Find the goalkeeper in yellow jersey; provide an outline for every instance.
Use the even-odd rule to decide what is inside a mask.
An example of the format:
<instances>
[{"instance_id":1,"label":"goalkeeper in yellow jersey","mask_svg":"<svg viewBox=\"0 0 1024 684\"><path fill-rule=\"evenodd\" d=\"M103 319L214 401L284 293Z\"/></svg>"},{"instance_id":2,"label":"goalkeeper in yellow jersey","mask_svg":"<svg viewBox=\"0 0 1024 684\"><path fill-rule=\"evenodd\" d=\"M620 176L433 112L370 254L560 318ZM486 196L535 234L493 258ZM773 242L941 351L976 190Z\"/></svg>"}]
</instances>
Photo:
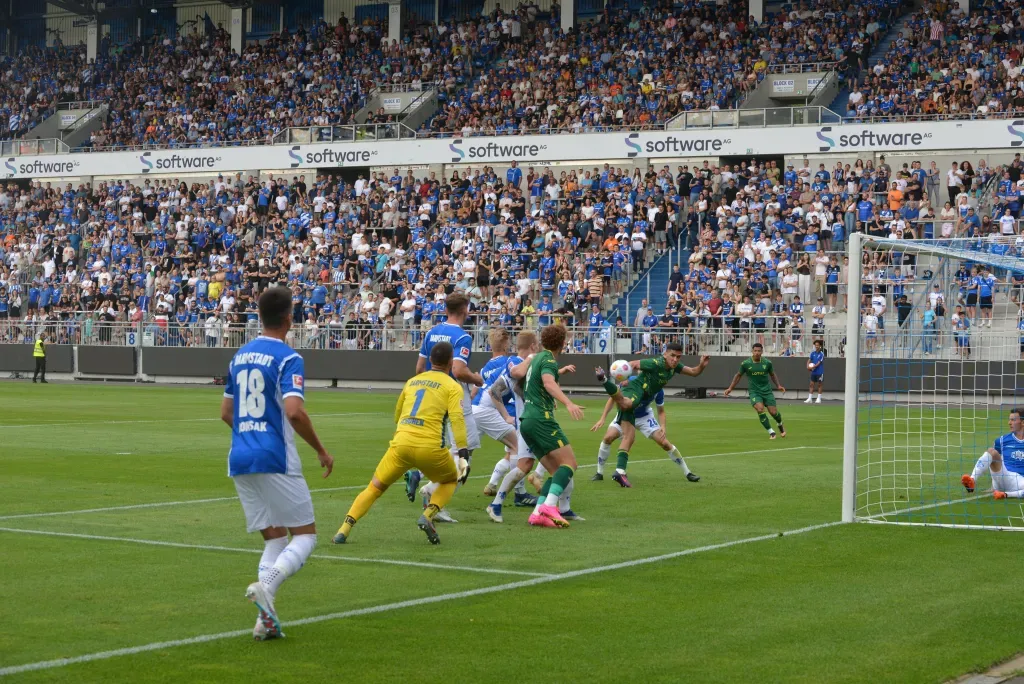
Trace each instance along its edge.
<instances>
[{"instance_id":1,"label":"goalkeeper in yellow jersey","mask_svg":"<svg viewBox=\"0 0 1024 684\"><path fill-rule=\"evenodd\" d=\"M449 374L453 360L453 346L446 341L433 345L430 355L431 370L419 374L406 382L397 404L395 414L397 429L387 451L379 463L367 488L357 496L333 540L337 544L346 543L353 525L367 513L377 499L408 470L417 469L438 485L418 522L419 528L425 532L430 543L437 545L440 541L434 525L434 516L451 500L460 474L450 452L449 434L453 439L461 462L468 458L466 426L462 408L463 388Z\"/></svg>"}]
</instances>

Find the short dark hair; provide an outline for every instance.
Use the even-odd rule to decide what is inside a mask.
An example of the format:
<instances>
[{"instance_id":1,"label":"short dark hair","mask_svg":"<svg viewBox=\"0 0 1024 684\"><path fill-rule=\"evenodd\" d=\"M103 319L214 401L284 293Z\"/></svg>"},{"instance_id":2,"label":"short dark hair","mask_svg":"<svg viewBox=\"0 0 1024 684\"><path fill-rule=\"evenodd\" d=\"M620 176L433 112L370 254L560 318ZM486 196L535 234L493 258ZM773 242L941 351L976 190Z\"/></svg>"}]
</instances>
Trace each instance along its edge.
<instances>
[{"instance_id":1,"label":"short dark hair","mask_svg":"<svg viewBox=\"0 0 1024 684\"><path fill-rule=\"evenodd\" d=\"M453 346L448 342L437 342L432 348L430 355L430 362L432 367L444 367L451 363L453 356Z\"/></svg>"},{"instance_id":2,"label":"short dark hair","mask_svg":"<svg viewBox=\"0 0 1024 684\"><path fill-rule=\"evenodd\" d=\"M666 345L666 350L669 351L679 352L682 353L683 349L681 344L677 342L671 342Z\"/></svg>"},{"instance_id":3,"label":"short dark hair","mask_svg":"<svg viewBox=\"0 0 1024 684\"><path fill-rule=\"evenodd\" d=\"M752 345L752 350L757 349L761 349L763 352L763 344L759 343L754 343L756 344Z\"/></svg>"},{"instance_id":4,"label":"short dark hair","mask_svg":"<svg viewBox=\"0 0 1024 684\"><path fill-rule=\"evenodd\" d=\"M454 292L446 297L445 303L447 312L450 314L457 314L468 308L469 303L469 299L466 295L459 292Z\"/></svg>"},{"instance_id":5,"label":"short dark hair","mask_svg":"<svg viewBox=\"0 0 1024 684\"><path fill-rule=\"evenodd\" d=\"M258 307L260 319L264 328L273 329L282 327L292 314L292 294L286 287L274 286L265 290L258 300Z\"/></svg>"},{"instance_id":6,"label":"short dark hair","mask_svg":"<svg viewBox=\"0 0 1024 684\"><path fill-rule=\"evenodd\" d=\"M1019 418L1024 418L1024 408L1019 407L1015 407L1010 410L1009 414L1011 415L1015 413L1017 414Z\"/></svg>"}]
</instances>

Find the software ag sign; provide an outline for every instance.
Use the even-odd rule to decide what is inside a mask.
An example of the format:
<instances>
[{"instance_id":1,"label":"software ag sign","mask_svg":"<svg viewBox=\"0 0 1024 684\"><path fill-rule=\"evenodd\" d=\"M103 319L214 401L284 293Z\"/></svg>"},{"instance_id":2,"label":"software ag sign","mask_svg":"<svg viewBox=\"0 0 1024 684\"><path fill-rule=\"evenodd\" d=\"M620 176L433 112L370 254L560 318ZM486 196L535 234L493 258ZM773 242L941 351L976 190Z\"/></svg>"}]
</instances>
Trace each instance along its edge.
<instances>
[{"instance_id":1,"label":"software ag sign","mask_svg":"<svg viewBox=\"0 0 1024 684\"><path fill-rule=\"evenodd\" d=\"M882 132L866 128L847 132L847 127L838 127L826 126L819 129L815 135L819 143L818 151L823 152L829 152L836 149L848 149L853 150L866 149L879 149L883 150L900 148L909 149L918 148L924 145L926 141L932 138L932 133L913 130L907 130L893 129L889 126L883 127Z\"/></svg>"}]
</instances>

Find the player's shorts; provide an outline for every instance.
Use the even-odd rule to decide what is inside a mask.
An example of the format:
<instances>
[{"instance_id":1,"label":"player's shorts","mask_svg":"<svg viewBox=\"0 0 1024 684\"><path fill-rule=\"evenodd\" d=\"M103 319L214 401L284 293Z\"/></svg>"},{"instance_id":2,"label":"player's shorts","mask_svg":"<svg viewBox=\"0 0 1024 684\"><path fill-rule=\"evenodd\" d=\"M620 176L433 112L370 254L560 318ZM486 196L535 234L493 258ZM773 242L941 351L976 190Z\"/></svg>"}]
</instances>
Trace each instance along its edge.
<instances>
[{"instance_id":1,"label":"player's shorts","mask_svg":"<svg viewBox=\"0 0 1024 684\"><path fill-rule=\"evenodd\" d=\"M1006 469L1005 462L1002 468L998 473L990 472L992 480L993 489L1004 492L1017 491L1024 489L1024 476Z\"/></svg>"},{"instance_id":2,"label":"player's shorts","mask_svg":"<svg viewBox=\"0 0 1024 684\"><path fill-rule=\"evenodd\" d=\"M815 383L824 381L823 380L823 373L821 374L812 374L810 377L810 382L815 382Z\"/></svg>"},{"instance_id":3,"label":"player's shorts","mask_svg":"<svg viewBox=\"0 0 1024 684\"><path fill-rule=\"evenodd\" d=\"M373 476L383 484L390 485L402 478L406 471L414 469L421 471L431 482L442 483L456 481L458 474L455 462L449 450L438 446L433 447L405 444L399 444L393 439L387 451L378 464Z\"/></svg>"},{"instance_id":4,"label":"player's shorts","mask_svg":"<svg viewBox=\"0 0 1024 684\"><path fill-rule=\"evenodd\" d=\"M506 436L516 429L506 421L494 407L477 406L473 406L473 417L478 433L485 435L497 441L501 441Z\"/></svg>"},{"instance_id":5,"label":"player's shorts","mask_svg":"<svg viewBox=\"0 0 1024 684\"><path fill-rule=\"evenodd\" d=\"M272 527L296 528L314 523L313 507L309 489L304 477L288 475L281 473L253 473L233 476L233 480L245 515L247 532L253 532Z\"/></svg>"},{"instance_id":6,"label":"player's shorts","mask_svg":"<svg viewBox=\"0 0 1024 684\"><path fill-rule=\"evenodd\" d=\"M530 451L537 457L541 458L556 450L569 444L568 439L557 422L547 414L543 417L527 414L522 418L520 433Z\"/></svg>"},{"instance_id":7,"label":"player's shorts","mask_svg":"<svg viewBox=\"0 0 1024 684\"><path fill-rule=\"evenodd\" d=\"M537 460L537 458L525 441L521 433L517 431L517 439L518 441L516 459L527 458Z\"/></svg>"},{"instance_id":8,"label":"player's shorts","mask_svg":"<svg viewBox=\"0 0 1024 684\"><path fill-rule=\"evenodd\" d=\"M477 425L474 416L472 404L463 402L463 412L467 438L467 448L472 451L480 448L481 446ZM448 442L454 449L455 445L454 433L449 424L448 433Z\"/></svg>"},{"instance_id":9,"label":"player's shorts","mask_svg":"<svg viewBox=\"0 0 1024 684\"><path fill-rule=\"evenodd\" d=\"M636 418L632 421L637 430L646 438L650 438L654 433L658 431L661 427L654 413L649 412L643 416ZM622 434L621 421L620 423L621 412L611 424L610 427Z\"/></svg>"},{"instance_id":10,"label":"player's shorts","mask_svg":"<svg viewBox=\"0 0 1024 684\"><path fill-rule=\"evenodd\" d=\"M981 309L993 309L993 300L992 296L981 296L979 303Z\"/></svg>"},{"instance_id":11,"label":"player's shorts","mask_svg":"<svg viewBox=\"0 0 1024 684\"><path fill-rule=\"evenodd\" d=\"M838 284L826 284L826 294L831 295L838 295Z\"/></svg>"},{"instance_id":12,"label":"player's shorts","mask_svg":"<svg viewBox=\"0 0 1024 684\"><path fill-rule=\"evenodd\" d=\"M765 393L750 391L749 394L749 398L751 405L754 405L760 403L767 407L770 406L776 406L776 401L773 393Z\"/></svg>"}]
</instances>

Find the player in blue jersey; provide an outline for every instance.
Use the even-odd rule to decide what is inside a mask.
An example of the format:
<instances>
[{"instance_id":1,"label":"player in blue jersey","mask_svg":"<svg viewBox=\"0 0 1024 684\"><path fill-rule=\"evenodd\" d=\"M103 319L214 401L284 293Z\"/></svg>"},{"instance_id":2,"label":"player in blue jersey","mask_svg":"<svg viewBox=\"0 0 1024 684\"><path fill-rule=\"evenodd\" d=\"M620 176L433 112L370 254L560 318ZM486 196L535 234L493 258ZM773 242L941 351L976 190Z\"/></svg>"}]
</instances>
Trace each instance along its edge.
<instances>
[{"instance_id":1,"label":"player in blue jersey","mask_svg":"<svg viewBox=\"0 0 1024 684\"><path fill-rule=\"evenodd\" d=\"M490 478L483 492L485 496L496 496L499 485L512 467L513 458L517 452L518 440L515 406L508 403L512 400L512 390L507 384L503 384L503 391L492 394L491 389L502 376L507 373L508 367L516 365L522 361L522 357L507 355L510 335L505 328L491 330L489 339L494 357L480 370L485 384L473 397L473 412L478 431L505 445L505 453L495 464ZM520 506L535 506L536 498L526 492L525 485L520 482L516 486L515 505Z\"/></svg>"},{"instance_id":2,"label":"player in blue jersey","mask_svg":"<svg viewBox=\"0 0 1024 684\"><path fill-rule=\"evenodd\" d=\"M447 296L445 303L447 318L445 322L434 326L424 337L416 367L417 375L430 369L429 357L433 346L439 342L447 342L453 346L454 358L450 375L463 385L464 392L462 407L466 426L468 455L470 464L473 451L481 446L472 410L470 386L481 387L483 383L482 376L469 368L472 346L472 338L462 327L468 315L469 299L464 293L456 292ZM410 501L414 501L421 476L418 470L406 473L406 492ZM431 482L419 489L425 503L429 501L439 484ZM445 509L433 518L435 522L456 522ZM469 474L468 466L460 479L460 484L464 483ZM454 443L454 439L449 439L449 443Z\"/></svg>"},{"instance_id":3,"label":"player in blue jersey","mask_svg":"<svg viewBox=\"0 0 1024 684\"><path fill-rule=\"evenodd\" d=\"M604 435L598 453L597 473L592 477L592 481L600 481L604 479L604 466L611 454L611 445L621 437L622 441L618 452L616 469L612 479L625 488L630 488L631 484L626 474L629 452L634 443L637 429L647 438L653 441L669 454L671 460L680 466L688 481L697 483L701 478L691 472L679 451L667 438L667 418L664 406L664 391L660 390L652 398L642 400L632 411L634 421L622 420L622 413L620 409ZM614 400L609 398L598 421L591 428L591 432L595 432L602 428L606 419L614 404ZM639 376L631 376L620 385L625 387ZM651 409L652 402L657 410L657 417Z\"/></svg>"},{"instance_id":4,"label":"player in blue jersey","mask_svg":"<svg viewBox=\"0 0 1024 684\"><path fill-rule=\"evenodd\" d=\"M824 353L822 340L814 340L814 348L809 355L808 368L810 375L809 395L804 403L821 403L825 353ZM817 388L817 398L814 400L815 385Z\"/></svg>"},{"instance_id":5,"label":"player in blue jersey","mask_svg":"<svg viewBox=\"0 0 1024 684\"><path fill-rule=\"evenodd\" d=\"M1010 411L1008 423L1010 432L996 439L993 445L982 454L971 473L963 475L961 480L968 493L972 493L975 489L978 478L985 472L989 472L992 482L994 499L1024 498L1024 420L1024 409L1015 408Z\"/></svg>"},{"instance_id":6,"label":"player in blue jersey","mask_svg":"<svg viewBox=\"0 0 1024 684\"><path fill-rule=\"evenodd\" d=\"M275 607L276 594L281 584L301 568L316 546L316 533L312 503L295 443L296 432L314 449L327 478L333 469L333 459L319 440L304 406L304 361L284 341L292 322L292 298L289 289L272 286L261 295L258 303L263 334L241 348L230 362L220 418L233 429L228 461L228 473L233 479L245 515L248 532L260 531L266 544L258 568L258 581L248 585L245 596L257 606L259 613L253 636L259 641L283 636Z\"/></svg>"}]
</instances>

